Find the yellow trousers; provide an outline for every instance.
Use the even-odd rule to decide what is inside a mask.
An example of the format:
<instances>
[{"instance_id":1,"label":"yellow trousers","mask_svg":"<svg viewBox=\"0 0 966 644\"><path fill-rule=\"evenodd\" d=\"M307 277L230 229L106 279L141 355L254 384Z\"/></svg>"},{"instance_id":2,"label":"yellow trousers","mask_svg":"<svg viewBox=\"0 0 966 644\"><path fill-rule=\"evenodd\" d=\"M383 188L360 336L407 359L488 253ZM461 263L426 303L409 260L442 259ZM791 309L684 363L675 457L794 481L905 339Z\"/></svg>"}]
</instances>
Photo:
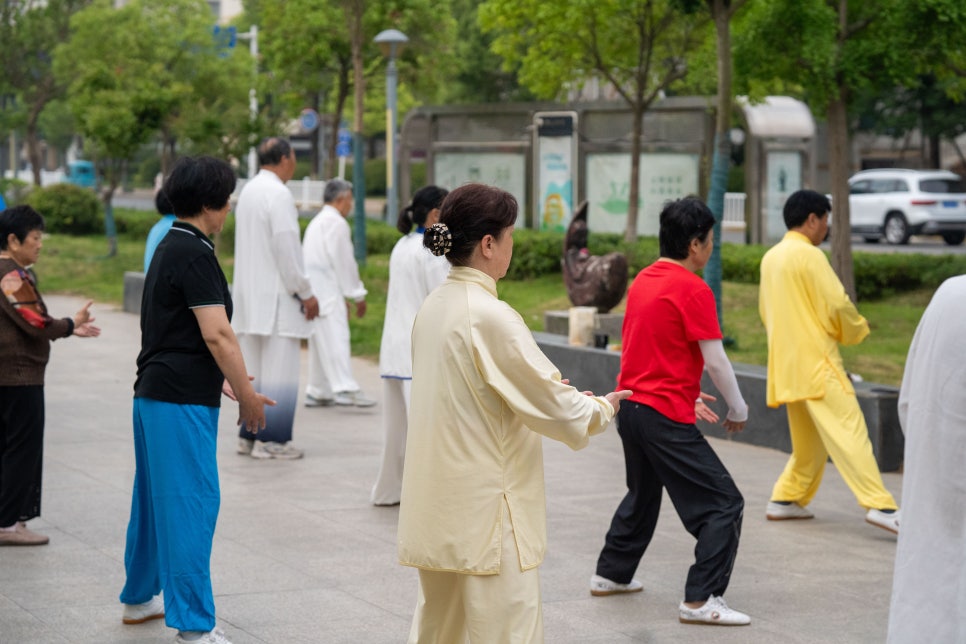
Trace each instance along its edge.
<instances>
[{"instance_id":1,"label":"yellow trousers","mask_svg":"<svg viewBox=\"0 0 966 644\"><path fill-rule=\"evenodd\" d=\"M891 494L885 489L868 435L868 429L851 384L843 369L830 365L827 369L826 394L824 398L786 403L792 446L792 454L773 489L771 500L776 501L792 501L804 506L811 502L819 487L829 455L861 507L881 509L897 509L897 504Z\"/></svg>"},{"instance_id":2,"label":"yellow trousers","mask_svg":"<svg viewBox=\"0 0 966 644\"><path fill-rule=\"evenodd\" d=\"M522 571L507 508L504 503L501 572L496 575L475 575L443 571L419 570L419 589L417 605L408 642L415 644L540 644L544 641L541 598L538 568Z\"/></svg>"}]
</instances>

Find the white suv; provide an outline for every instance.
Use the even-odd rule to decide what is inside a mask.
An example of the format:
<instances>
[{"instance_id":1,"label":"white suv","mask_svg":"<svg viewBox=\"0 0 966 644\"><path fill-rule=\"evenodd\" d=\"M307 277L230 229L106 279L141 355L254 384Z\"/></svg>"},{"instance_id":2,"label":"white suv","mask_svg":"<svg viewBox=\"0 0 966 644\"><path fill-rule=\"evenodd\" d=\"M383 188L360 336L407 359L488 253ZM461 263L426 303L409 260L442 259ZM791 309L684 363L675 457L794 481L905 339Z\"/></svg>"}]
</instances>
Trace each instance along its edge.
<instances>
[{"instance_id":1,"label":"white suv","mask_svg":"<svg viewBox=\"0 0 966 644\"><path fill-rule=\"evenodd\" d=\"M870 243L883 238L891 244L906 244L911 235L940 235L948 245L959 245L966 237L966 181L957 174L942 170L875 169L858 172L849 179L850 193L851 233L861 236Z\"/></svg>"}]
</instances>

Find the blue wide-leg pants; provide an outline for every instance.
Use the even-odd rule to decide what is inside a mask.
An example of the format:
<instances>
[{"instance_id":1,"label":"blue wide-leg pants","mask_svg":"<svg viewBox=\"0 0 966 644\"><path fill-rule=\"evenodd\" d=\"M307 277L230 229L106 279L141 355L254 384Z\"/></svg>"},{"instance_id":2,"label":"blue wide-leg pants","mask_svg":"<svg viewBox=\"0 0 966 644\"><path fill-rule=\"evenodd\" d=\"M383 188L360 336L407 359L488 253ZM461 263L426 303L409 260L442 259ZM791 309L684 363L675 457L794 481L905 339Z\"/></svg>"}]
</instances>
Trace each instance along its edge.
<instances>
[{"instance_id":1,"label":"blue wide-leg pants","mask_svg":"<svg viewBox=\"0 0 966 644\"><path fill-rule=\"evenodd\" d=\"M125 555L126 582L119 601L126 604L145 603L163 589L166 625L181 631L211 631L215 626L215 609L210 577L210 558L215 527L220 504L220 494L216 457L216 443L219 408L162 402L145 398L134 398L133 420L136 469Z\"/></svg>"}]
</instances>

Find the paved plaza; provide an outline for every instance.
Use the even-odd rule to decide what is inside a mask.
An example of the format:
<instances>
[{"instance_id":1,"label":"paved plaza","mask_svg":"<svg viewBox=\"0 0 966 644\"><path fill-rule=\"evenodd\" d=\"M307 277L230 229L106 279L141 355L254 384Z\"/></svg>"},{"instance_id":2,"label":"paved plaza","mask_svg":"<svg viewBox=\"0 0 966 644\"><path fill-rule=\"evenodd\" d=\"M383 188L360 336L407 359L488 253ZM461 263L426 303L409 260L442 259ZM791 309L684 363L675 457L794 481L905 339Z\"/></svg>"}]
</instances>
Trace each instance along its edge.
<instances>
[{"instance_id":1,"label":"paved plaza","mask_svg":"<svg viewBox=\"0 0 966 644\"><path fill-rule=\"evenodd\" d=\"M817 518L810 521L768 522L764 518L765 503L787 456L771 449L711 440L747 500L742 539L727 602L752 616L752 626L727 628L679 624L676 615L694 545L666 498L656 536L637 573L645 591L625 596L591 597L588 586L611 516L625 490L620 439L612 427L579 453L547 439L545 446L549 547L541 571L547 644L705 643L874 643L885 639L896 537L864 523L863 512L831 465L811 507ZM258 461L235 454L237 406L224 400L218 448L222 501L211 562L218 622L235 644L278 643L396 644L405 642L415 602L417 573L396 563L397 508L372 508L367 499L378 468L381 445L381 408L299 408L294 441L307 453L302 461ZM123 554L134 468L130 407L139 337L138 316L94 304L94 313L104 332L100 338L55 341L48 370L43 515L29 526L51 538L48 547L0 548L0 644L121 643L171 642L176 634L159 620L136 626L123 626L118 595L124 581ZM354 359L356 374L366 392L379 399L382 387L375 363ZM62 296L47 298L53 315L71 315L82 301ZM896 496L901 490L901 474L885 474L885 484Z\"/></svg>"}]
</instances>

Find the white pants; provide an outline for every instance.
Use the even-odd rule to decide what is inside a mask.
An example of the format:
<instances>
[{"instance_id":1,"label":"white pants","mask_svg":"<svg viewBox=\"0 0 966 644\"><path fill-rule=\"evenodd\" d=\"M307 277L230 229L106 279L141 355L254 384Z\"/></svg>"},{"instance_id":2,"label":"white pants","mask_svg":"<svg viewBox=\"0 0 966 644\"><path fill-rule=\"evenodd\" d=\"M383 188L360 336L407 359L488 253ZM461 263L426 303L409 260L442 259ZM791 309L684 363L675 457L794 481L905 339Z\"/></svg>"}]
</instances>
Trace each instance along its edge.
<instances>
[{"instance_id":1,"label":"white pants","mask_svg":"<svg viewBox=\"0 0 966 644\"><path fill-rule=\"evenodd\" d=\"M346 306L336 306L335 310L330 314L316 318L313 322L313 330L308 342L309 352L308 379L306 394L316 398L332 398L335 392L356 392L360 388L351 371L350 334Z\"/></svg>"},{"instance_id":2,"label":"white pants","mask_svg":"<svg viewBox=\"0 0 966 644\"><path fill-rule=\"evenodd\" d=\"M257 439L262 441L283 443L292 439L294 419L299 389L301 339L292 337L268 336L248 334L238 334L237 338L249 375L254 376L253 385L255 390L275 400L276 406L265 406L266 427L257 434ZM256 438L243 426L240 431L240 436L249 439Z\"/></svg>"},{"instance_id":3,"label":"white pants","mask_svg":"<svg viewBox=\"0 0 966 644\"><path fill-rule=\"evenodd\" d=\"M408 423L408 417L411 394L411 379L389 378L383 377L383 423L384 437L381 466L378 476L371 493L371 503L379 505L391 505L400 502L401 489Z\"/></svg>"},{"instance_id":4,"label":"white pants","mask_svg":"<svg viewBox=\"0 0 966 644\"><path fill-rule=\"evenodd\" d=\"M540 644L544 641L541 598L538 568L522 571L506 504L504 503L501 572L497 575L474 575L451 572L420 570L418 599L408 644Z\"/></svg>"}]
</instances>

